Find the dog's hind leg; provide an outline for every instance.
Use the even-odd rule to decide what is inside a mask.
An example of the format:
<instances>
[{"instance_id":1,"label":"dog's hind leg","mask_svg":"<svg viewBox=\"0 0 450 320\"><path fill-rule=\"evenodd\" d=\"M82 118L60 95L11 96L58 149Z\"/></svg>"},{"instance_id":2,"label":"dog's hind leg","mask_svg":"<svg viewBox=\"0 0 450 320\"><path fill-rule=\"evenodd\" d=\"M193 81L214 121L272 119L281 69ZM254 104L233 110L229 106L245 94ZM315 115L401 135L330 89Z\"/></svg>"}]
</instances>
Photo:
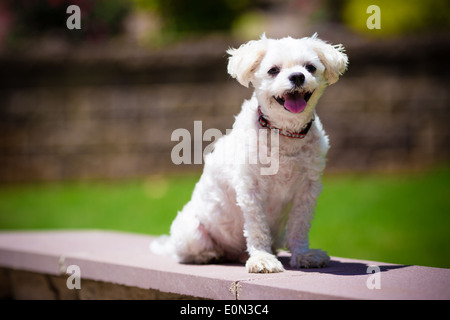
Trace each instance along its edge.
<instances>
[{"instance_id":1,"label":"dog's hind leg","mask_svg":"<svg viewBox=\"0 0 450 320\"><path fill-rule=\"evenodd\" d=\"M170 240L173 245L175 255L178 261L182 263L189 263L202 264L212 262L220 259L223 254L222 250L215 244L208 231L205 227L199 220L195 213L187 204L172 223Z\"/></svg>"}]
</instances>

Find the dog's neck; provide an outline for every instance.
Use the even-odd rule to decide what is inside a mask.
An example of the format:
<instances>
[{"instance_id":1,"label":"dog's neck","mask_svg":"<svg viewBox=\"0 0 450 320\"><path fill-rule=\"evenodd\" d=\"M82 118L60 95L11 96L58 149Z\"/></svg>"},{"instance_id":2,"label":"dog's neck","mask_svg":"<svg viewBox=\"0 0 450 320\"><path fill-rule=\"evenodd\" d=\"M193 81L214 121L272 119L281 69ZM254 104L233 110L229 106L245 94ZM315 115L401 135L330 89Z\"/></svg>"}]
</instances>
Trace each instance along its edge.
<instances>
[{"instance_id":1,"label":"dog's neck","mask_svg":"<svg viewBox=\"0 0 450 320\"><path fill-rule=\"evenodd\" d=\"M296 132L292 132L284 130L283 130L272 125L267 119L262 112L260 106L258 106L258 121L261 127L267 128L271 130L278 130L279 134L286 137L297 139L301 139L305 138L309 131L311 127L314 120L314 115L311 119L301 131Z\"/></svg>"}]
</instances>

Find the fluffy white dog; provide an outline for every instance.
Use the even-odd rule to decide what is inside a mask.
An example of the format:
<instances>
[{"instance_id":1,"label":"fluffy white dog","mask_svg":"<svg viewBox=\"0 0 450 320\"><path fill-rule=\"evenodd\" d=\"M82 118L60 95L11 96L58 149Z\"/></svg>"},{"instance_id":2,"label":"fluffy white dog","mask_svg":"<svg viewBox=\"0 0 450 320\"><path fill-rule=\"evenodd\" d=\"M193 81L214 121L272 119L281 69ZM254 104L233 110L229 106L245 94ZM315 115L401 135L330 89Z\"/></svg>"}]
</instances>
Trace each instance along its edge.
<instances>
[{"instance_id":1,"label":"fluffy white dog","mask_svg":"<svg viewBox=\"0 0 450 320\"><path fill-rule=\"evenodd\" d=\"M321 191L321 176L325 166L325 157L329 147L328 139L315 112L315 107L325 88L336 82L346 69L348 61L342 45L332 46L315 36L298 39L288 37L277 40L266 38L264 34L260 40L251 41L238 48L226 51L230 56L228 66L228 73L247 88L251 82L255 90L251 100L245 101L230 133L218 140L214 146L214 151L205 157L204 171L193 192L192 197L172 223L169 236L163 236L151 243L152 252L163 254L172 254L181 263L206 263L225 260L246 262L247 271L256 273L279 272L285 270L275 255L277 249L286 248L291 252L290 266L295 267L325 267L329 260L327 253L318 249L310 249L308 235L317 199ZM271 161L277 161L276 172L263 173L262 169L268 166L260 161L236 161L242 153L251 154L271 154ZM245 132L264 132L249 140Z\"/></svg>"}]
</instances>

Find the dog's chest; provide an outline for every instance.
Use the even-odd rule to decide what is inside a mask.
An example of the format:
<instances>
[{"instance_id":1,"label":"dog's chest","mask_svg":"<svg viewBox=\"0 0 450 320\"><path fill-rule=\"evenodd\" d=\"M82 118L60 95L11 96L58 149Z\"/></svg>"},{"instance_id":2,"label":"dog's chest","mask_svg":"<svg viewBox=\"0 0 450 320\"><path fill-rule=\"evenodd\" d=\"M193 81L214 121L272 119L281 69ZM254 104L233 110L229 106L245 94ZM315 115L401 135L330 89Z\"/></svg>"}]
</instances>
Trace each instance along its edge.
<instances>
[{"instance_id":1,"label":"dog's chest","mask_svg":"<svg viewBox=\"0 0 450 320\"><path fill-rule=\"evenodd\" d=\"M295 195L302 183L302 174L303 170L297 161L292 161L292 159L284 159L280 158L280 166L277 174L266 177L266 185L270 187L267 190L267 211L270 216L277 216L288 206L289 206Z\"/></svg>"}]
</instances>

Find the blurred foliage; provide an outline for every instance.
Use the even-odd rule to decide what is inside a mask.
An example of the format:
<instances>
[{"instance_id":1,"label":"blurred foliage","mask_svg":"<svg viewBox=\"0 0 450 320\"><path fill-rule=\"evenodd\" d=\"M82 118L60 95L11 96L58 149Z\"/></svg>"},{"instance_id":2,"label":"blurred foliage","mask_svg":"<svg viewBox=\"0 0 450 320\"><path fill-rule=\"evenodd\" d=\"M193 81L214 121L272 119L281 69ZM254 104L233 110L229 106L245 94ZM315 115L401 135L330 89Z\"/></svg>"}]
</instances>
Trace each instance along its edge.
<instances>
[{"instance_id":1,"label":"blurred foliage","mask_svg":"<svg viewBox=\"0 0 450 320\"><path fill-rule=\"evenodd\" d=\"M184 0L133 0L139 9L152 11L162 18L163 24L162 33L174 36L181 36L193 34L201 34L209 32L227 32L231 30L234 22L243 12L249 8L254 1L250 0L243 0L239 1L229 0L192 0L188 1Z\"/></svg>"},{"instance_id":2,"label":"blurred foliage","mask_svg":"<svg viewBox=\"0 0 450 320\"><path fill-rule=\"evenodd\" d=\"M7 0L1 6L0 18L4 14L11 18L8 26L9 40L38 37L50 34L65 37L71 40L103 40L119 34L123 29L125 20L130 14L138 12L149 13L148 17L158 21L156 30L151 28L147 31L149 38L163 38L169 41L188 35L193 35L215 32L229 32L240 15L257 2L256 0L244 0L240 1L228 0L123 0ZM71 14L66 13L68 5L76 5L80 7L81 15L81 30L74 29L67 32L66 21Z\"/></svg>"},{"instance_id":3,"label":"blurred foliage","mask_svg":"<svg viewBox=\"0 0 450 320\"><path fill-rule=\"evenodd\" d=\"M405 35L422 32L446 29L450 28L450 1L434 0L411 0L407 1L403 0L346 0L342 6L342 19L345 24L357 32L369 35L382 36L390 36ZM367 7L374 4L380 8L381 16L381 29L368 29L366 23L371 14L366 13Z\"/></svg>"},{"instance_id":4,"label":"blurred foliage","mask_svg":"<svg viewBox=\"0 0 450 320\"><path fill-rule=\"evenodd\" d=\"M128 0L7 0L7 6L13 16L13 27L11 32L14 37L34 37L49 33L63 35L72 39L80 39L99 40L107 38L120 32L121 31L123 19L127 16L133 4ZM67 32L66 21L70 15L66 12L68 5L76 5L80 7L81 15L81 29Z\"/></svg>"},{"instance_id":5,"label":"blurred foliage","mask_svg":"<svg viewBox=\"0 0 450 320\"><path fill-rule=\"evenodd\" d=\"M138 32L137 38L147 38L146 42L169 42L188 36L219 32L235 34L245 38L259 35L263 32L270 32L270 14L298 15L299 21L303 19L309 24L338 23L346 25L358 33L377 36L405 35L424 31L448 29L450 25L450 1L434 0L425 1L421 0L323 0L319 1L307 0L287 0L281 1L257 0L124 0L2 0L0 4L0 31L0 47L5 38L11 39L32 38L50 34L65 37L71 40L104 40L121 33L125 28L126 18L130 16L135 29L130 32ZM67 6L77 4L81 10L81 30L71 30L67 32L66 21L70 14L66 13ZM371 14L366 12L367 7L375 3L381 9L381 29L368 29L366 23Z\"/></svg>"}]
</instances>

